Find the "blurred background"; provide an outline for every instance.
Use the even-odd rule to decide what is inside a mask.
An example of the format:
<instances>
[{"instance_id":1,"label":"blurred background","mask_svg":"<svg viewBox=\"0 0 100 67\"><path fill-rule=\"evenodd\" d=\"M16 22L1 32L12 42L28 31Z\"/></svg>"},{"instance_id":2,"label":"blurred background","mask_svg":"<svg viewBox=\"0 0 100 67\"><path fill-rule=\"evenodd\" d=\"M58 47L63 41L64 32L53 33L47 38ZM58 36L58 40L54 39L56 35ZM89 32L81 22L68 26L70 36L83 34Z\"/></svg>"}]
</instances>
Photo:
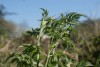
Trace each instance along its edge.
<instances>
[{"instance_id":1,"label":"blurred background","mask_svg":"<svg viewBox=\"0 0 100 67\"><path fill-rule=\"evenodd\" d=\"M11 52L20 51L19 46L23 44L30 44L34 42L35 40L35 38L28 35L25 31L29 30L33 28L38 28L40 24L39 20L40 20L42 16L41 17L41 12L40 8L43 8L48 10L49 12L49 16L58 17L59 17L60 13L66 13L64 14L71 12L75 12L86 15L89 18L83 18L85 17L80 18L80 21L82 21L78 24L81 24L76 28L78 32L78 36L73 35L72 38L75 43L76 47L76 50L79 55L79 60L83 60L82 59L90 61L92 64L96 64L95 63L100 54L100 0L65 0L57 0L59 1L53 0L0 0L0 67L5 67L9 64L5 64L4 60Z\"/></svg>"}]
</instances>

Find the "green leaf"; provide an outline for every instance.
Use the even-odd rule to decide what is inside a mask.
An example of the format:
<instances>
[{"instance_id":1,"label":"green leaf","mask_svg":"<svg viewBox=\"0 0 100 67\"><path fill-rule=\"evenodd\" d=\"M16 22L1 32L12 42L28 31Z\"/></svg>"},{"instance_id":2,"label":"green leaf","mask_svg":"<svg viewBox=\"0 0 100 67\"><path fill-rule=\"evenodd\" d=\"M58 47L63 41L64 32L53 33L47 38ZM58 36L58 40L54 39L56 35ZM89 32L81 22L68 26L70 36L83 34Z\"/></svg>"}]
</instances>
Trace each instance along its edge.
<instances>
[{"instance_id":1,"label":"green leaf","mask_svg":"<svg viewBox=\"0 0 100 67\"><path fill-rule=\"evenodd\" d=\"M86 61L82 60L84 61L79 62L76 67L82 67L93 66L90 62Z\"/></svg>"},{"instance_id":2,"label":"green leaf","mask_svg":"<svg viewBox=\"0 0 100 67\"><path fill-rule=\"evenodd\" d=\"M48 16L48 12L47 9L39 8L43 11L42 14L43 18L46 18Z\"/></svg>"},{"instance_id":3,"label":"green leaf","mask_svg":"<svg viewBox=\"0 0 100 67\"><path fill-rule=\"evenodd\" d=\"M15 55L15 53L13 53L8 56L10 57L6 57L8 58L4 61L7 62L11 57L12 59Z\"/></svg>"}]
</instances>

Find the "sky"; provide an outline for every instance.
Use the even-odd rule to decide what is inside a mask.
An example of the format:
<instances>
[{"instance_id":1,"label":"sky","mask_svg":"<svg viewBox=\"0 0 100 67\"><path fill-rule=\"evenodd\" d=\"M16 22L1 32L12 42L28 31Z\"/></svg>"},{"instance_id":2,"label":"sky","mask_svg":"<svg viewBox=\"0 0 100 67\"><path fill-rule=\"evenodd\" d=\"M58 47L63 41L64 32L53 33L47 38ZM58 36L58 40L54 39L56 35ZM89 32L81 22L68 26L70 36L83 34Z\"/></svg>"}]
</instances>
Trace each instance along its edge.
<instances>
[{"instance_id":1,"label":"sky","mask_svg":"<svg viewBox=\"0 0 100 67\"><path fill-rule=\"evenodd\" d=\"M0 4L3 4L8 12L13 12L17 14L15 15L8 15L4 18L11 21L12 21L17 24L22 24L30 27L31 29L32 27L35 28L39 27L40 23L39 20L40 20L42 16L41 17L41 12L40 8L43 8L48 10L49 11L49 15L52 16L56 17L60 15L60 13L74 12L78 12L79 13L84 14L91 18L99 18L100 16L100 0L0 0Z\"/></svg>"}]
</instances>

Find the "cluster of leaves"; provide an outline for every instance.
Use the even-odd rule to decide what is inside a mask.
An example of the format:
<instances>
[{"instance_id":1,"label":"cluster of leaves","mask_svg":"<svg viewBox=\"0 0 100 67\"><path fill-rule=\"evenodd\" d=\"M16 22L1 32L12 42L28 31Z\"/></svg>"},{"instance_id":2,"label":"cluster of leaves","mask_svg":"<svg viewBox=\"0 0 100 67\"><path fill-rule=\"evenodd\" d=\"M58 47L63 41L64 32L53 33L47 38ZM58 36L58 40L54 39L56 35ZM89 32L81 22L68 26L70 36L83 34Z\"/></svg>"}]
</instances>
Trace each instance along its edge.
<instances>
[{"instance_id":1,"label":"cluster of leaves","mask_svg":"<svg viewBox=\"0 0 100 67\"><path fill-rule=\"evenodd\" d=\"M32 31L28 31L26 32L30 34L30 35L38 37L37 38L37 43L33 45L29 44L26 45L22 45L24 46L24 50L19 54L17 53L13 53L7 58L7 62L9 59L10 63L16 63L17 65L17 67L72 67L70 66L76 67L74 66L79 67L83 67L87 65L87 63L86 62L82 62L80 63L77 61L72 58L74 57L70 57L69 53L75 53L75 46L73 42L70 37L71 33L72 32L76 32L75 30L75 26L76 26L78 21L79 21L80 16L81 16L83 15L73 12L69 13L65 15L63 14L60 15L60 18L56 19L57 18L49 17L48 15L48 11L44 9L40 8L43 10L42 15L43 18L40 20L41 22L40 28L32 29ZM41 45L41 40L44 35L46 35L50 37L50 42L49 44L50 46L48 50L48 53L43 52L43 48L39 45ZM62 43L59 45L63 47L58 49L56 48L58 47L60 42Z\"/></svg>"}]
</instances>

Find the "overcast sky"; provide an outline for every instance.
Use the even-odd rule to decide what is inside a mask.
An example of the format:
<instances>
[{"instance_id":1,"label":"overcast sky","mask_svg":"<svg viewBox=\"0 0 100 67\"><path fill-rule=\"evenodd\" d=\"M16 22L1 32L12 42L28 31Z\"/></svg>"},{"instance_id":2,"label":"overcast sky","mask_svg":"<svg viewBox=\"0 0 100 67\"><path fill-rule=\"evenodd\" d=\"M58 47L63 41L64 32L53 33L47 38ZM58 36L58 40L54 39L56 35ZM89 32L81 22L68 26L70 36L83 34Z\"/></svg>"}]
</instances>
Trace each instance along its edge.
<instances>
[{"instance_id":1,"label":"overcast sky","mask_svg":"<svg viewBox=\"0 0 100 67\"><path fill-rule=\"evenodd\" d=\"M14 22L17 24L20 24L25 23L29 25L30 27L34 27L35 28L39 26L40 22L37 20L41 19L41 12L40 8L44 8L48 9L50 16L59 16L60 13L72 12L76 12L84 14L92 18L99 18L100 16L100 12L99 14L100 10L100 0L0 0L0 4L3 4L8 12L14 12L18 14L16 15L9 16L11 15L9 15L5 17L5 18Z\"/></svg>"}]
</instances>

